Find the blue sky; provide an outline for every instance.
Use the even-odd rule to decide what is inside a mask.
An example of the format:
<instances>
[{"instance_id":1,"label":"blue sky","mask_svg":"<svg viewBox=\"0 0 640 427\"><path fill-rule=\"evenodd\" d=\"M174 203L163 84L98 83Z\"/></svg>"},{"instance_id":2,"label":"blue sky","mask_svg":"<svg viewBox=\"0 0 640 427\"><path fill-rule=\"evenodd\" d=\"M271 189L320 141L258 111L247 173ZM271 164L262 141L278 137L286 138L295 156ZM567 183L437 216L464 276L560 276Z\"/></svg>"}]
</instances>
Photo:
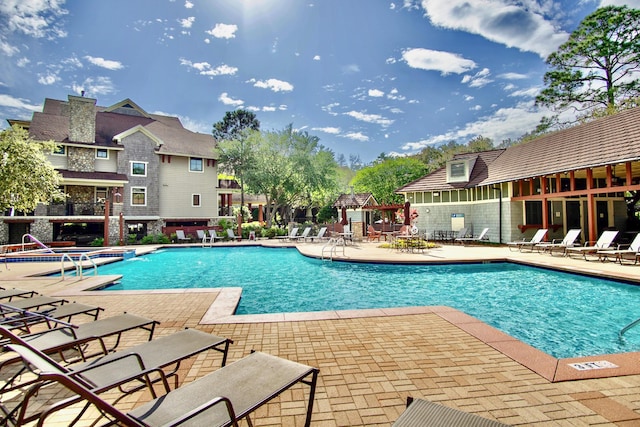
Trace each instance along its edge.
<instances>
[{"instance_id":1,"label":"blue sky","mask_svg":"<svg viewBox=\"0 0 640 427\"><path fill-rule=\"evenodd\" d=\"M495 143L530 132L547 112L533 107L534 98L541 89L547 68L544 59L564 41L582 19L600 6L614 4L640 8L640 0L420 0L416 1L346 0L0 0L0 118L27 119L42 108L44 98L64 99L83 90L105 107L129 98L148 112L178 116L186 128L206 134L229 111L240 108L255 112L263 130L279 130L290 124L320 138L320 143L338 154L357 155L367 164L381 153L405 155L451 140L464 143L477 136L491 137Z\"/></svg>"}]
</instances>

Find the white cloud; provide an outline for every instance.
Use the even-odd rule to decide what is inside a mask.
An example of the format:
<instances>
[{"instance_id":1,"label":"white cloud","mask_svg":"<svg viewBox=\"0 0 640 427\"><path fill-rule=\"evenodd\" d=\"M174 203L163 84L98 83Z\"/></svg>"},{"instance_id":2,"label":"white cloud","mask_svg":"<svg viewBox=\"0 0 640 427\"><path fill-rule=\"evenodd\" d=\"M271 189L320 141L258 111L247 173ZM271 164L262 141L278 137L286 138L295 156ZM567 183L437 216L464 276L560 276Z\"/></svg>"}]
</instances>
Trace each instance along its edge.
<instances>
[{"instance_id":1,"label":"white cloud","mask_svg":"<svg viewBox=\"0 0 640 427\"><path fill-rule=\"evenodd\" d=\"M385 127L389 126L394 123L394 120L388 119L376 114L368 114L360 112L354 111L350 111L343 114L354 118L357 120L381 125Z\"/></svg>"},{"instance_id":2,"label":"white cloud","mask_svg":"<svg viewBox=\"0 0 640 427\"><path fill-rule=\"evenodd\" d=\"M243 105L245 101L233 99L227 94L229 93L224 92L219 96L218 100L222 102L223 104L237 107Z\"/></svg>"},{"instance_id":3,"label":"white cloud","mask_svg":"<svg viewBox=\"0 0 640 427\"><path fill-rule=\"evenodd\" d=\"M368 95L371 97L382 97L384 96L384 92L377 89L371 89L368 91Z\"/></svg>"},{"instance_id":4,"label":"white cloud","mask_svg":"<svg viewBox=\"0 0 640 427\"><path fill-rule=\"evenodd\" d=\"M40 75L37 82L43 85L50 85L54 84L61 79L57 75L50 73L49 73L45 75Z\"/></svg>"},{"instance_id":5,"label":"white cloud","mask_svg":"<svg viewBox=\"0 0 640 427\"><path fill-rule=\"evenodd\" d=\"M474 75L465 75L462 80L462 84L467 84L471 87L482 87L494 81L489 78L490 72L488 68L484 68L484 69L480 71Z\"/></svg>"},{"instance_id":6,"label":"white cloud","mask_svg":"<svg viewBox=\"0 0 640 427\"><path fill-rule=\"evenodd\" d=\"M430 137L420 141L407 143L401 147L404 150L416 152L428 146L444 143L453 140L465 143L471 139L480 135L492 139L494 144L498 144L507 139L516 139L522 136L526 130L533 129L538 125L542 117L550 112L541 110L535 108L533 101L521 103L513 107L502 108L494 112L492 115L481 117L476 121L467 123L464 127L442 134Z\"/></svg>"},{"instance_id":7,"label":"white cloud","mask_svg":"<svg viewBox=\"0 0 640 427\"><path fill-rule=\"evenodd\" d=\"M45 38L52 39L66 37L67 33L63 30L57 20L69 12L63 8L64 0L4 0L0 2L0 14L6 18L6 30L9 32L19 32L35 38Z\"/></svg>"},{"instance_id":8,"label":"white cloud","mask_svg":"<svg viewBox=\"0 0 640 427\"><path fill-rule=\"evenodd\" d=\"M224 38L226 39L235 38L235 34L238 28L236 24L227 24L217 23L214 28L205 32L217 38Z\"/></svg>"},{"instance_id":9,"label":"white cloud","mask_svg":"<svg viewBox=\"0 0 640 427\"><path fill-rule=\"evenodd\" d=\"M314 61L319 61L321 60L321 56L319 55L315 55L313 58Z\"/></svg>"},{"instance_id":10,"label":"white cloud","mask_svg":"<svg viewBox=\"0 0 640 427\"><path fill-rule=\"evenodd\" d=\"M276 79L259 80L251 79L247 82L253 83L254 87L269 89L275 92L289 92L293 90L294 86L287 82Z\"/></svg>"},{"instance_id":11,"label":"white cloud","mask_svg":"<svg viewBox=\"0 0 640 427\"><path fill-rule=\"evenodd\" d=\"M72 88L74 92L80 94L84 90L88 96L107 95L107 94L116 93L115 88L110 78L108 77L100 76L95 78L87 78L82 84L73 83Z\"/></svg>"},{"instance_id":12,"label":"white cloud","mask_svg":"<svg viewBox=\"0 0 640 427\"><path fill-rule=\"evenodd\" d=\"M339 127L315 127L310 130L323 132L325 133L337 135L338 134L342 131L341 130Z\"/></svg>"},{"instance_id":13,"label":"white cloud","mask_svg":"<svg viewBox=\"0 0 640 427\"><path fill-rule=\"evenodd\" d=\"M195 63L189 60L180 57L180 64L196 70L201 75L212 77L223 75L234 75L238 70L238 68L230 66L223 64L219 66L214 68L207 62L203 62Z\"/></svg>"},{"instance_id":14,"label":"white cloud","mask_svg":"<svg viewBox=\"0 0 640 427\"><path fill-rule=\"evenodd\" d=\"M519 80L528 78L528 76L524 74L519 73L509 72L510 73L505 73L498 75L498 78L500 78L508 80Z\"/></svg>"},{"instance_id":15,"label":"white cloud","mask_svg":"<svg viewBox=\"0 0 640 427\"><path fill-rule=\"evenodd\" d=\"M10 57L16 54L21 51L16 47L14 46L4 40L0 39L0 53L4 54L5 56Z\"/></svg>"},{"instance_id":16,"label":"white cloud","mask_svg":"<svg viewBox=\"0 0 640 427\"><path fill-rule=\"evenodd\" d=\"M402 54L403 60L412 68L436 71L440 71L443 76L452 73L459 74L470 71L476 67L476 63L472 60L466 59L457 54L447 52L421 48L416 48L412 49L406 49Z\"/></svg>"},{"instance_id":17,"label":"white cloud","mask_svg":"<svg viewBox=\"0 0 640 427\"><path fill-rule=\"evenodd\" d=\"M342 67L342 72L345 74L352 74L360 72L360 69L358 65L356 64L351 64Z\"/></svg>"},{"instance_id":18,"label":"white cloud","mask_svg":"<svg viewBox=\"0 0 640 427\"><path fill-rule=\"evenodd\" d=\"M178 21L183 28L191 28L193 24L195 21L195 17L186 17L188 18L179 19Z\"/></svg>"},{"instance_id":19,"label":"white cloud","mask_svg":"<svg viewBox=\"0 0 640 427\"><path fill-rule=\"evenodd\" d=\"M469 95L465 95L464 98L465 101L469 102L473 100L474 98L474 96Z\"/></svg>"},{"instance_id":20,"label":"white cloud","mask_svg":"<svg viewBox=\"0 0 640 427\"><path fill-rule=\"evenodd\" d=\"M340 136L345 138L364 142L369 141L369 137L365 135L360 132L351 132Z\"/></svg>"},{"instance_id":21,"label":"white cloud","mask_svg":"<svg viewBox=\"0 0 640 427\"><path fill-rule=\"evenodd\" d=\"M187 0L186 0L184 6L186 9L190 9L194 7L194 5L191 1Z\"/></svg>"},{"instance_id":22,"label":"white cloud","mask_svg":"<svg viewBox=\"0 0 640 427\"><path fill-rule=\"evenodd\" d=\"M22 68L26 66L30 63L30 60L28 58L24 57L19 59L18 59L16 63L17 66Z\"/></svg>"},{"instance_id":23,"label":"white cloud","mask_svg":"<svg viewBox=\"0 0 640 427\"><path fill-rule=\"evenodd\" d=\"M476 105L472 107L469 109L472 111L478 111L482 109L482 106L480 105Z\"/></svg>"},{"instance_id":24,"label":"white cloud","mask_svg":"<svg viewBox=\"0 0 640 427\"><path fill-rule=\"evenodd\" d=\"M94 65L111 70L118 70L123 68L122 62L117 61L109 60L99 57L87 56L83 57Z\"/></svg>"},{"instance_id":25,"label":"white cloud","mask_svg":"<svg viewBox=\"0 0 640 427\"><path fill-rule=\"evenodd\" d=\"M31 105L28 100L21 98L16 98L12 96L4 94L0 94L0 107L4 107L13 108L21 110L36 111L41 110L42 106L40 105Z\"/></svg>"},{"instance_id":26,"label":"white cloud","mask_svg":"<svg viewBox=\"0 0 640 427\"><path fill-rule=\"evenodd\" d=\"M540 92L541 88L539 87L532 87L530 88L514 91L508 95L514 97L522 97L535 98Z\"/></svg>"},{"instance_id":27,"label":"white cloud","mask_svg":"<svg viewBox=\"0 0 640 427\"><path fill-rule=\"evenodd\" d=\"M549 2L543 2L539 5L533 2L516 2L509 0L478 0L474 1L462 0L422 0L422 6L433 25L477 34L491 41L522 50L536 53L544 59L568 38L568 33L558 30L554 23L547 19L545 15L553 12Z\"/></svg>"}]
</instances>

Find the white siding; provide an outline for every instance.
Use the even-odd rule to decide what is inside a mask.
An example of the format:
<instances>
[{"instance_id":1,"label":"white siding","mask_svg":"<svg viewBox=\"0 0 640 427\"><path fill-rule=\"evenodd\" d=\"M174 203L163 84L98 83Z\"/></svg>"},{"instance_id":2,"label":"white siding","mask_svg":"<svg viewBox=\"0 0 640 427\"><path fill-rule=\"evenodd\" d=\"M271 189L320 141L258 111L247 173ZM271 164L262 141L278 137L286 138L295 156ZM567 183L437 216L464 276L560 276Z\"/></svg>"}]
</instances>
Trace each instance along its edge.
<instances>
[{"instance_id":1,"label":"white siding","mask_svg":"<svg viewBox=\"0 0 640 427\"><path fill-rule=\"evenodd\" d=\"M217 197L216 193L217 173L217 166L207 166L207 160L203 158L203 172L189 172L189 157L171 156L170 164L165 156L164 164L160 159L159 168L160 192L159 196L160 208L160 216L164 218L211 218L217 216ZM201 207L192 206L192 194L201 194Z\"/></svg>"}]
</instances>

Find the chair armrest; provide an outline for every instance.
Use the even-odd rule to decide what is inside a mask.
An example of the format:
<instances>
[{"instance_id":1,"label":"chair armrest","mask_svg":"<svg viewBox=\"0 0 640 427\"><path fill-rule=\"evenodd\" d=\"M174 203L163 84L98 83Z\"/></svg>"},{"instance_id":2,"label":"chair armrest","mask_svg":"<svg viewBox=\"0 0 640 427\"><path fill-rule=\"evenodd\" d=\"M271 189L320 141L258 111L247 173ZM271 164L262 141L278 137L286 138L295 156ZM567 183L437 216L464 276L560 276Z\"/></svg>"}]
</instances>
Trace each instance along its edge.
<instances>
[{"instance_id":1,"label":"chair armrest","mask_svg":"<svg viewBox=\"0 0 640 427\"><path fill-rule=\"evenodd\" d=\"M215 397L207 402L192 410L184 414L170 423L169 426L177 426L182 424L201 413L221 403L225 404L232 424L234 427L238 427L238 425L232 403L228 398L224 397Z\"/></svg>"}]
</instances>

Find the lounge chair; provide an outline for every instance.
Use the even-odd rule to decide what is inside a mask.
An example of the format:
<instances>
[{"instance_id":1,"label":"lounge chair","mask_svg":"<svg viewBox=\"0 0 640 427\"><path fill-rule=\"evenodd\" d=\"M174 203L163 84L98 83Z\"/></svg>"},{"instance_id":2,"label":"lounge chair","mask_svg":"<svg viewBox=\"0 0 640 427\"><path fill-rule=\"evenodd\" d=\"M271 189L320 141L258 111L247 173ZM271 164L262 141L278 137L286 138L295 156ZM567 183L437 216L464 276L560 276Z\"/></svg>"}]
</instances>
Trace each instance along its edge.
<instances>
[{"instance_id":1,"label":"lounge chair","mask_svg":"<svg viewBox=\"0 0 640 427\"><path fill-rule=\"evenodd\" d=\"M599 260L604 261L608 260L610 257L614 257L616 262L622 264L622 260L634 258L633 259L636 265L640 257L640 234L639 232L629 246L624 249L622 245L618 245L615 249L598 250L597 255L599 256Z\"/></svg>"},{"instance_id":2,"label":"lounge chair","mask_svg":"<svg viewBox=\"0 0 640 427\"><path fill-rule=\"evenodd\" d=\"M242 239L242 237L240 236L236 236L233 231L233 230L229 228L229 229L226 230L228 238L232 240L238 240L238 241Z\"/></svg>"},{"instance_id":3,"label":"lounge chair","mask_svg":"<svg viewBox=\"0 0 640 427\"><path fill-rule=\"evenodd\" d=\"M95 394L117 387L124 394L129 394L147 386L152 396L157 396L152 384L161 380L165 389L165 393L170 391L168 379L173 376L175 380L174 388L178 388L178 371L182 361L208 350L216 350L223 353L221 365L225 367L230 340L193 329L187 329L113 353L95 359L88 362L67 367L63 367L43 353L32 347L18 336L0 327L0 335L6 339L10 340L13 345L19 345L18 349L24 348L29 351L20 355L30 371L43 368L42 361L88 386ZM3 387L3 393L18 389L22 389L39 381L32 379L13 385L13 381L22 371L6 383L12 387ZM23 420L18 412L21 407L26 411L29 398L13 408L8 418L18 417L15 424L20 425L30 420ZM123 386L136 379L143 383L130 386L125 390ZM166 367L172 368L165 372ZM30 414L31 419L36 414Z\"/></svg>"},{"instance_id":4,"label":"lounge chair","mask_svg":"<svg viewBox=\"0 0 640 427\"><path fill-rule=\"evenodd\" d=\"M425 400L421 399L413 399L409 398L407 408L391 427L448 427L457 426L480 427L504 427L509 425L493 420L490 420L479 416Z\"/></svg>"},{"instance_id":5,"label":"lounge chair","mask_svg":"<svg viewBox=\"0 0 640 427\"><path fill-rule=\"evenodd\" d=\"M464 228L459 229L453 239L451 239L454 243L460 239L466 238L469 237L468 234L468 228L466 227L462 227Z\"/></svg>"},{"instance_id":6,"label":"lounge chair","mask_svg":"<svg viewBox=\"0 0 640 427\"><path fill-rule=\"evenodd\" d=\"M326 237L324 237L327 230L327 227L321 227L316 236L309 236L308 239L315 243L316 239L317 240L319 241L324 239Z\"/></svg>"},{"instance_id":7,"label":"lounge chair","mask_svg":"<svg viewBox=\"0 0 640 427\"><path fill-rule=\"evenodd\" d=\"M300 235L294 236L290 239L297 241L301 241L304 242L309 235L310 231L311 231L311 227L306 227Z\"/></svg>"},{"instance_id":8,"label":"lounge chair","mask_svg":"<svg viewBox=\"0 0 640 427\"><path fill-rule=\"evenodd\" d=\"M55 305L41 309L35 312L21 307L17 303L24 300L17 300L6 303L0 303L0 315L5 317L0 319L0 324L11 329L20 329L26 333L30 333L31 326L44 323L47 323L47 327L50 329L56 326L57 321L70 322L73 317L79 315L87 315L95 320L99 317L99 312L105 310L100 307L76 303L68 303L61 305Z\"/></svg>"},{"instance_id":9,"label":"lounge chair","mask_svg":"<svg viewBox=\"0 0 640 427\"><path fill-rule=\"evenodd\" d=\"M281 236L277 236L278 239L282 239L291 241L291 240L296 238L299 228L297 227L293 227L288 234Z\"/></svg>"},{"instance_id":10,"label":"lounge chair","mask_svg":"<svg viewBox=\"0 0 640 427\"><path fill-rule=\"evenodd\" d=\"M4 289L0 290L0 300L5 300L5 299L10 301L14 298L26 298L31 297L37 294L35 291L25 290L14 288L10 289Z\"/></svg>"},{"instance_id":11,"label":"lounge chair","mask_svg":"<svg viewBox=\"0 0 640 427\"><path fill-rule=\"evenodd\" d=\"M205 244L207 240L205 231L203 230L196 230L197 238L203 243L201 244Z\"/></svg>"},{"instance_id":12,"label":"lounge chair","mask_svg":"<svg viewBox=\"0 0 640 427\"><path fill-rule=\"evenodd\" d=\"M525 240L509 242L507 244L510 250L513 251L517 250L521 252L527 247L530 251L533 251L534 246L541 243L548 231L548 229L538 229L529 241Z\"/></svg>"},{"instance_id":13,"label":"lounge chair","mask_svg":"<svg viewBox=\"0 0 640 427\"><path fill-rule=\"evenodd\" d=\"M177 242L179 243L184 241L185 242L190 242L191 240L189 237L185 236L184 230L176 230L176 234Z\"/></svg>"},{"instance_id":14,"label":"lounge chair","mask_svg":"<svg viewBox=\"0 0 640 427\"><path fill-rule=\"evenodd\" d=\"M489 228L484 228L480 234L476 236L468 237L459 237L454 240L463 244L471 242L478 242L487 241L488 239L487 232L488 234Z\"/></svg>"},{"instance_id":15,"label":"lounge chair","mask_svg":"<svg viewBox=\"0 0 640 427\"><path fill-rule=\"evenodd\" d=\"M582 255L585 260L588 260L587 255L593 254L597 254L598 250L604 250L610 247L617 235L619 231L604 231L597 240L595 244L589 246L588 242L585 242L584 246L572 247L567 247L565 250L565 255L570 257L577 254Z\"/></svg>"},{"instance_id":16,"label":"lounge chair","mask_svg":"<svg viewBox=\"0 0 640 427\"><path fill-rule=\"evenodd\" d=\"M149 332L149 340L152 339L157 321L143 317L127 314L122 314L95 321L84 323L78 326L63 326L48 330L21 336L20 337L36 349L47 354L59 353L65 362L69 362L61 352L73 349L78 350L81 360L100 354L106 354L118 347L123 333L134 329L143 329ZM16 358L8 358L0 361L0 369L5 366L20 360ZM98 344L99 351L92 347L88 349L83 348L92 343ZM115 337L115 342L107 344L105 339ZM88 351L95 351L95 353L84 353Z\"/></svg>"},{"instance_id":17,"label":"lounge chair","mask_svg":"<svg viewBox=\"0 0 640 427\"><path fill-rule=\"evenodd\" d=\"M562 240L558 242L555 238L552 242L541 242L534 246L540 253L548 251L551 255L554 250L562 251L563 255L566 247L573 247L577 238L581 234L581 229L570 229Z\"/></svg>"},{"instance_id":18,"label":"lounge chair","mask_svg":"<svg viewBox=\"0 0 640 427\"><path fill-rule=\"evenodd\" d=\"M368 241L372 241L376 240L379 242L382 235L382 232L377 230L371 225L370 224L367 228L367 239Z\"/></svg>"},{"instance_id":19,"label":"lounge chair","mask_svg":"<svg viewBox=\"0 0 640 427\"><path fill-rule=\"evenodd\" d=\"M305 426L310 426L318 373L318 369L264 353L256 352L164 395L125 413L104 400L82 382L49 364L27 348L17 345L10 345L12 350L18 352L30 363L42 367L38 373L38 381L56 382L73 392L76 396L52 404L43 410L39 417L40 423L44 424L50 415L82 399L92 404L117 424L136 427L173 426L185 423L186 425L237 426L240 419L247 417L255 410L298 383L302 383L310 386Z\"/></svg>"},{"instance_id":20,"label":"lounge chair","mask_svg":"<svg viewBox=\"0 0 640 427\"><path fill-rule=\"evenodd\" d=\"M224 238L217 235L216 230L212 229L210 231L209 229L210 239L210 244L216 243L214 242L217 240L221 240Z\"/></svg>"}]
</instances>

